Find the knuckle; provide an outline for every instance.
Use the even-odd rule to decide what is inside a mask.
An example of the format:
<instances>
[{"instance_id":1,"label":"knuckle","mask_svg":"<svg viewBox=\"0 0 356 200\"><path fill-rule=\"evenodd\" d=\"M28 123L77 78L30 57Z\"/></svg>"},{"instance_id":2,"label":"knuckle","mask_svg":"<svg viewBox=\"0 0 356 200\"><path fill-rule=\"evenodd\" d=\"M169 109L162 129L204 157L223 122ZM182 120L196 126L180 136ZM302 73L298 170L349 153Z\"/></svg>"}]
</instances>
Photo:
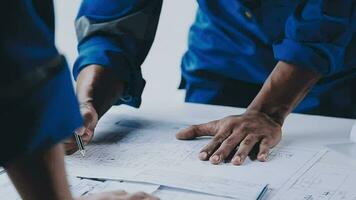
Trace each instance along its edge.
<instances>
[{"instance_id":1,"label":"knuckle","mask_svg":"<svg viewBox=\"0 0 356 200\"><path fill-rule=\"evenodd\" d=\"M226 139L223 143L223 145L228 146L232 146L236 144L235 140L231 138Z\"/></svg>"},{"instance_id":2,"label":"knuckle","mask_svg":"<svg viewBox=\"0 0 356 200\"><path fill-rule=\"evenodd\" d=\"M267 149L262 149L260 152L260 154L268 154L269 150L269 148L265 148Z\"/></svg>"},{"instance_id":3,"label":"knuckle","mask_svg":"<svg viewBox=\"0 0 356 200\"><path fill-rule=\"evenodd\" d=\"M245 122L241 123L241 127L244 128L249 128L251 125L252 124L248 121L243 121Z\"/></svg>"},{"instance_id":4,"label":"knuckle","mask_svg":"<svg viewBox=\"0 0 356 200\"><path fill-rule=\"evenodd\" d=\"M206 145L205 148L204 146L200 152L207 152L208 154L211 153L213 145L211 144Z\"/></svg>"},{"instance_id":5,"label":"knuckle","mask_svg":"<svg viewBox=\"0 0 356 200\"><path fill-rule=\"evenodd\" d=\"M247 132L251 131L251 126L249 122L245 122L241 124L240 124L239 128L241 132Z\"/></svg>"},{"instance_id":6,"label":"knuckle","mask_svg":"<svg viewBox=\"0 0 356 200\"><path fill-rule=\"evenodd\" d=\"M214 137L212 142L215 143L222 143L224 141L224 137L220 135L218 135Z\"/></svg>"},{"instance_id":7,"label":"knuckle","mask_svg":"<svg viewBox=\"0 0 356 200\"><path fill-rule=\"evenodd\" d=\"M243 144L246 145L250 145L252 142L252 140L248 138L247 138L243 140Z\"/></svg>"},{"instance_id":8,"label":"knuckle","mask_svg":"<svg viewBox=\"0 0 356 200\"><path fill-rule=\"evenodd\" d=\"M251 135L249 135L244 139L242 143L245 145L249 145L253 143L257 140L257 136L255 135L249 134Z\"/></svg>"},{"instance_id":9,"label":"knuckle","mask_svg":"<svg viewBox=\"0 0 356 200\"><path fill-rule=\"evenodd\" d=\"M190 136L193 136L197 133L198 129L197 125L193 125L187 128L182 130L180 133L182 133L186 134Z\"/></svg>"},{"instance_id":10,"label":"knuckle","mask_svg":"<svg viewBox=\"0 0 356 200\"><path fill-rule=\"evenodd\" d=\"M191 128L191 130L196 131L199 129L199 125L193 125L189 128Z\"/></svg>"},{"instance_id":11,"label":"knuckle","mask_svg":"<svg viewBox=\"0 0 356 200\"><path fill-rule=\"evenodd\" d=\"M256 134L251 134L249 135L253 141L259 141L262 137L262 135Z\"/></svg>"},{"instance_id":12,"label":"knuckle","mask_svg":"<svg viewBox=\"0 0 356 200\"><path fill-rule=\"evenodd\" d=\"M221 125L226 126L230 126L236 124L236 117L233 116L229 116L224 118L220 121L221 123Z\"/></svg>"},{"instance_id":13,"label":"knuckle","mask_svg":"<svg viewBox=\"0 0 356 200\"><path fill-rule=\"evenodd\" d=\"M220 144L221 143L216 143L212 142L210 143L204 147L201 151L202 152L207 152L207 154L211 155L213 153L217 150L217 148Z\"/></svg>"},{"instance_id":14,"label":"knuckle","mask_svg":"<svg viewBox=\"0 0 356 200\"><path fill-rule=\"evenodd\" d=\"M237 153L236 156L237 156L242 158L247 156L247 153L243 151L241 151Z\"/></svg>"},{"instance_id":15,"label":"knuckle","mask_svg":"<svg viewBox=\"0 0 356 200\"><path fill-rule=\"evenodd\" d=\"M217 127L219 125L220 121L221 120L213 120L215 121L211 121L206 124L208 126L211 128Z\"/></svg>"},{"instance_id":16,"label":"knuckle","mask_svg":"<svg viewBox=\"0 0 356 200\"><path fill-rule=\"evenodd\" d=\"M261 146L270 146L270 140L269 139L265 139L261 141Z\"/></svg>"}]
</instances>

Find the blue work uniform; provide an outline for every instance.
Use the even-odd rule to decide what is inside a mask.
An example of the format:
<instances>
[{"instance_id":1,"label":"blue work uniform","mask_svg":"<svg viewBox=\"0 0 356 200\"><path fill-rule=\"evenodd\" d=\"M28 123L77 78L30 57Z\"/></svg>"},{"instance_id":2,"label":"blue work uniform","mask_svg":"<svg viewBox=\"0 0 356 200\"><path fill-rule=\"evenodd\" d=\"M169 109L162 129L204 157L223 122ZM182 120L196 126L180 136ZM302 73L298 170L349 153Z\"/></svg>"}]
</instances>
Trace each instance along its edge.
<instances>
[{"instance_id":1,"label":"blue work uniform","mask_svg":"<svg viewBox=\"0 0 356 200\"><path fill-rule=\"evenodd\" d=\"M1 3L0 10L1 25L2 29L0 33L0 67L1 71L0 76L0 125L1 129L0 150L0 166L5 165L16 157L22 156L46 149L70 136L74 130L80 126L82 122L77 101L73 89L71 82L71 75L64 58L58 52L55 47L54 34L54 24L53 5L52 1L32 0L20 0L16 1L5 1Z\"/></svg>"},{"instance_id":2,"label":"blue work uniform","mask_svg":"<svg viewBox=\"0 0 356 200\"><path fill-rule=\"evenodd\" d=\"M197 11L196 18L189 32L189 47L183 57L181 66L182 76L180 88L186 88L186 101L200 103L247 107L259 91L279 60L294 64L298 67L312 70L320 74L322 78L310 91L294 110L296 112L345 117L356 117L356 44L355 31L356 23L355 0L218 0L198 0L199 7ZM82 69L90 64L97 64L116 69L118 75L126 83L125 96L117 103L124 103L134 106L139 106L141 100L140 96L145 84L141 74L140 67L152 43L158 22L162 4L162 0L123 0L119 1L105 0L84 0L80 9L76 22L76 26L79 42L78 48L79 56L74 67L75 78Z\"/></svg>"}]
</instances>

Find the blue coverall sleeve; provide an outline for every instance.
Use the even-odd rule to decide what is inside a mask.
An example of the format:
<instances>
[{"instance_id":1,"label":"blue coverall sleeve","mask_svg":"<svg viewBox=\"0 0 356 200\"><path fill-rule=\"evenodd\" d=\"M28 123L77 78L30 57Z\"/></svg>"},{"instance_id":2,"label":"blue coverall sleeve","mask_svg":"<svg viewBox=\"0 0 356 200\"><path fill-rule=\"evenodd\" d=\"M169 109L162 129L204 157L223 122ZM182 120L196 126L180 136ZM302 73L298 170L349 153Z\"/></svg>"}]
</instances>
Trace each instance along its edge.
<instances>
[{"instance_id":1,"label":"blue coverall sleeve","mask_svg":"<svg viewBox=\"0 0 356 200\"><path fill-rule=\"evenodd\" d=\"M303 2L287 20L285 28L285 38L281 41L279 41L273 45L274 57L279 60L294 64L300 67L310 69L324 76L329 76L339 72L345 69L344 61L345 55L345 51L349 45L356 45L351 42L355 32L355 23L356 18L355 11L355 1L351 0L308 0Z\"/></svg>"},{"instance_id":2,"label":"blue coverall sleeve","mask_svg":"<svg viewBox=\"0 0 356 200\"><path fill-rule=\"evenodd\" d=\"M30 155L36 152L44 150L58 143L71 136L74 130L82 125L82 121L77 100L71 82L71 74L66 63L64 58L58 54L54 44L54 30L53 6L51 1L45 1L38 3L22 0L24 1L7 1L0 6L0 18L3 19L0 23L4 28L0 34L0 125L1 129L0 136L0 166L6 165L16 158L21 156Z\"/></svg>"},{"instance_id":3,"label":"blue coverall sleeve","mask_svg":"<svg viewBox=\"0 0 356 200\"><path fill-rule=\"evenodd\" d=\"M123 103L137 107L141 104L141 96L145 83L141 73L140 67L147 55L154 39L157 27L162 4L162 0L84 0L79 11L76 21L76 28L78 40L78 48L79 56L75 62L73 70L74 78L76 79L80 71L87 66L91 64L97 64L104 67L113 68L116 74L125 84L124 96L116 103L119 104Z\"/></svg>"}]
</instances>

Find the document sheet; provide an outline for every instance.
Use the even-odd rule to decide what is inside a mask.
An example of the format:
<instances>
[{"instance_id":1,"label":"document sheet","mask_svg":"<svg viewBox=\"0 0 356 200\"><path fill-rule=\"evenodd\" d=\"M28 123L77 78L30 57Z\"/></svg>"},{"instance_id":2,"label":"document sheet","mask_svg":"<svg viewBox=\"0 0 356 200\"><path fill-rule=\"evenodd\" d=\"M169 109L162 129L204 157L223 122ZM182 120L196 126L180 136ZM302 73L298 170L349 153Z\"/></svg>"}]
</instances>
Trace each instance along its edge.
<instances>
[{"instance_id":1,"label":"document sheet","mask_svg":"<svg viewBox=\"0 0 356 200\"><path fill-rule=\"evenodd\" d=\"M202 193L194 192L187 190L182 190L173 188L161 187L156 191L152 194L158 197L162 200L235 200L232 198L223 197L215 196L211 195Z\"/></svg>"},{"instance_id":2,"label":"document sheet","mask_svg":"<svg viewBox=\"0 0 356 200\"><path fill-rule=\"evenodd\" d=\"M330 144L326 145L328 148L346 157L348 158L346 159L351 159L349 158L356 160L356 123L355 123L352 128L350 132L350 142L344 143Z\"/></svg>"},{"instance_id":3,"label":"document sheet","mask_svg":"<svg viewBox=\"0 0 356 200\"><path fill-rule=\"evenodd\" d=\"M134 192L143 191L147 193L152 193L156 191L159 187L159 185L148 184L140 183L127 182L113 181L100 181L85 179L74 177L68 177L71 192L74 197L84 196L89 195L94 193L110 191L117 190L124 190L128 192ZM5 173L0 176L0 198L6 200L21 200L21 198L14 187L9 178Z\"/></svg>"},{"instance_id":4,"label":"document sheet","mask_svg":"<svg viewBox=\"0 0 356 200\"><path fill-rule=\"evenodd\" d=\"M314 164L326 152L322 150L308 149L294 147L277 147L269 154L269 162L262 162L248 160L241 166L235 166L229 163L220 164L216 166L198 159L198 152L209 142L211 138L201 138L196 140L180 141L175 139L175 133L179 130L190 125L185 123L179 123L157 118L131 115L129 116L118 116L99 124L94 141L86 147L87 151L85 158L78 154L66 158L70 173L78 176L108 179L140 181L200 192L238 199L255 199L267 183L272 190L277 190L289 181L297 178Z\"/></svg>"},{"instance_id":5,"label":"document sheet","mask_svg":"<svg viewBox=\"0 0 356 200\"><path fill-rule=\"evenodd\" d=\"M291 183L282 188L279 193L275 196L274 200L286 200L284 199L293 200L356 200L356 192L355 188L356 178L356 172L355 168L345 168L345 166L334 164L321 163L317 163L309 170L299 178Z\"/></svg>"},{"instance_id":6,"label":"document sheet","mask_svg":"<svg viewBox=\"0 0 356 200\"><path fill-rule=\"evenodd\" d=\"M327 147L331 150L348 159L354 159L352 160L356 161L356 143L352 142L347 142L347 143L329 144L325 146Z\"/></svg>"}]
</instances>

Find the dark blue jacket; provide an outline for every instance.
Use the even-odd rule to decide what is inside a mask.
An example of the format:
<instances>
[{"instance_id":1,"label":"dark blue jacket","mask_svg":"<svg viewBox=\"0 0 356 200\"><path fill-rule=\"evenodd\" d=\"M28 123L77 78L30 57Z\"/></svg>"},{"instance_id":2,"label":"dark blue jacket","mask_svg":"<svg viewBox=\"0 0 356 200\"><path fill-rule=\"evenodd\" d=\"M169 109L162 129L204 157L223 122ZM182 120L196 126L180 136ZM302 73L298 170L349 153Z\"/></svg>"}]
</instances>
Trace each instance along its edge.
<instances>
[{"instance_id":1,"label":"dark blue jacket","mask_svg":"<svg viewBox=\"0 0 356 200\"><path fill-rule=\"evenodd\" d=\"M8 0L1 3L0 10L1 23L0 42L0 110L0 125L1 129L0 150L0 166L5 164L16 157L21 155L33 153L42 149L47 148L57 143L70 136L73 130L81 125L82 121L79 111L78 105L71 82L70 73L64 58L57 51L54 44L54 25L53 6L51 1L33 0L20 0L12 1Z\"/></svg>"},{"instance_id":2,"label":"dark blue jacket","mask_svg":"<svg viewBox=\"0 0 356 200\"><path fill-rule=\"evenodd\" d=\"M244 107L251 102L278 61L283 61L294 64L299 67L310 69L322 75L322 79L314 86L306 97L297 107L294 111L299 112L338 116L356 117L356 53L355 23L356 23L355 1L349 0L239 0L235 1L227 0L198 0L199 6L197 12L196 19L189 32L189 47L182 60L182 80L181 87L186 89L186 101L193 102L229 105ZM125 103L135 106L140 104L140 97L145 83L141 75L140 66L147 54L153 40L161 9L162 0L84 0L78 15L76 22L78 37L80 42L78 47L79 55L74 67L74 74L75 78L81 69L90 64L98 64L116 69L118 76L127 83L126 96L118 103Z\"/></svg>"}]
</instances>

